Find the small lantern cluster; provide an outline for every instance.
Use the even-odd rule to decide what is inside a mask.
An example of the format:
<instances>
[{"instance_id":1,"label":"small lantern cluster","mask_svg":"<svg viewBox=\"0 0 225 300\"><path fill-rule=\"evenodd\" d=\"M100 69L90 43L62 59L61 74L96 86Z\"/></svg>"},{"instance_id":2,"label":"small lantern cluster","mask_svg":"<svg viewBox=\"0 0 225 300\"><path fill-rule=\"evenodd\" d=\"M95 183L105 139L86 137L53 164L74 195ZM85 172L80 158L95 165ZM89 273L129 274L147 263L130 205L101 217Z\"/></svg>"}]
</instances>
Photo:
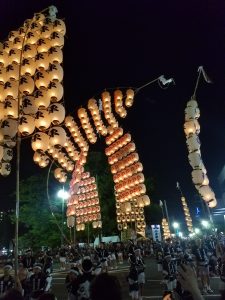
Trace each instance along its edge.
<instances>
[{"instance_id":1,"label":"small lantern cluster","mask_svg":"<svg viewBox=\"0 0 225 300\"><path fill-rule=\"evenodd\" d=\"M118 122L117 122L115 117L112 111L111 102L111 96L109 92L107 91L106 91L102 93L102 105L105 118L107 120L108 124L114 128L117 128L118 126Z\"/></svg>"},{"instance_id":2,"label":"small lantern cluster","mask_svg":"<svg viewBox=\"0 0 225 300\"><path fill-rule=\"evenodd\" d=\"M122 118L125 118L127 116L127 112L123 105L123 94L121 90L115 90L114 93L114 105L116 113Z\"/></svg>"},{"instance_id":3,"label":"small lantern cluster","mask_svg":"<svg viewBox=\"0 0 225 300\"><path fill-rule=\"evenodd\" d=\"M181 197L182 204L184 212L185 218L185 219L189 233L193 233L193 229L192 220L190 214L189 207L188 209L187 203L185 197Z\"/></svg>"},{"instance_id":4,"label":"small lantern cluster","mask_svg":"<svg viewBox=\"0 0 225 300\"><path fill-rule=\"evenodd\" d=\"M86 135L90 143L92 144L96 143L97 139L97 137L90 123L90 121L87 112L85 108L81 108L79 109L78 110L78 116L80 120L81 124L82 127L85 132Z\"/></svg>"},{"instance_id":5,"label":"small lantern cluster","mask_svg":"<svg viewBox=\"0 0 225 300\"><path fill-rule=\"evenodd\" d=\"M95 99L91 98L93 99L89 99L88 104L88 108L90 112L95 126L98 133L100 133L102 136L106 136L108 132L106 127L103 122L101 118L101 114L100 113L99 108Z\"/></svg>"},{"instance_id":6,"label":"small lantern cluster","mask_svg":"<svg viewBox=\"0 0 225 300\"><path fill-rule=\"evenodd\" d=\"M204 201L206 201L209 207L212 208L217 205L215 194L209 185L209 181L208 179L206 170L201 157L200 144L199 136L200 130L200 126L198 122L198 118L200 117L200 111L196 99L192 98L187 104L185 111L185 116L184 131L186 136L186 140L189 153L188 157L190 165L193 169L192 174L192 180L196 188Z\"/></svg>"},{"instance_id":7,"label":"small lantern cluster","mask_svg":"<svg viewBox=\"0 0 225 300\"><path fill-rule=\"evenodd\" d=\"M171 233L170 231L168 222L166 218L163 218L162 220L162 224L163 234L164 240L169 239L167 238L171 238Z\"/></svg>"},{"instance_id":8,"label":"small lantern cluster","mask_svg":"<svg viewBox=\"0 0 225 300\"><path fill-rule=\"evenodd\" d=\"M81 162L77 162L76 168L73 172L72 179L70 183L70 197L68 201L67 213L67 217L75 216L76 229L77 231L84 230L86 223L92 222L93 228L100 228L102 227L100 206L99 201L97 187L94 177L90 177L90 172L84 172L82 165L81 167Z\"/></svg>"}]
</instances>

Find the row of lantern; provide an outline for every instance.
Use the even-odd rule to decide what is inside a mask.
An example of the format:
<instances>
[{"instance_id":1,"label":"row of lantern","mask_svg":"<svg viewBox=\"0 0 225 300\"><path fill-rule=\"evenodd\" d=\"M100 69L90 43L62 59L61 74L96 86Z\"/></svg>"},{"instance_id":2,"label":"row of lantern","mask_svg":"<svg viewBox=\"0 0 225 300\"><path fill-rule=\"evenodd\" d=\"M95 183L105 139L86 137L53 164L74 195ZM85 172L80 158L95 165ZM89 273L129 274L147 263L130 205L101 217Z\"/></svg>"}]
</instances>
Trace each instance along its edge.
<instances>
[{"instance_id":1,"label":"row of lantern","mask_svg":"<svg viewBox=\"0 0 225 300\"><path fill-rule=\"evenodd\" d=\"M11 165L10 163L13 157L13 151L12 149L5 146L1 146L0 144L0 174L3 176L8 176L10 174L11 170Z\"/></svg>"},{"instance_id":2,"label":"row of lantern","mask_svg":"<svg viewBox=\"0 0 225 300\"><path fill-rule=\"evenodd\" d=\"M86 179L81 180L80 185L82 186L86 186L94 183L95 181L95 177L91 177Z\"/></svg>"},{"instance_id":3,"label":"row of lantern","mask_svg":"<svg viewBox=\"0 0 225 300\"><path fill-rule=\"evenodd\" d=\"M104 116L108 123L112 128L118 128L118 123L113 113L112 114L111 100L111 96L109 92L105 91L104 91L101 96L102 102L102 106L104 114Z\"/></svg>"},{"instance_id":4,"label":"row of lantern","mask_svg":"<svg viewBox=\"0 0 225 300\"><path fill-rule=\"evenodd\" d=\"M130 142L115 153L112 155L108 157L108 161L110 165L115 164L120 160L127 156L131 153L135 151L136 147L134 143L132 142ZM116 164L115 169L117 166Z\"/></svg>"},{"instance_id":5,"label":"row of lantern","mask_svg":"<svg viewBox=\"0 0 225 300\"><path fill-rule=\"evenodd\" d=\"M114 128L112 133L111 135L110 133L109 137L108 135L105 140L107 145L110 145L123 135L123 128L119 127L120 128L116 128L114 131Z\"/></svg>"},{"instance_id":6,"label":"row of lantern","mask_svg":"<svg viewBox=\"0 0 225 300\"><path fill-rule=\"evenodd\" d=\"M192 219L191 218L189 209L187 205L187 203L185 197L181 197L182 204L184 212L186 224L189 232L192 233L193 231Z\"/></svg>"},{"instance_id":7,"label":"row of lantern","mask_svg":"<svg viewBox=\"0 0 225 300\"><path fill-rule=\"evenodd\" d=\"M127 114L127 112L123 105L123 94L121 90L115 90L114 93L114 105L115 111L121 118L125 118Z\"/></svg>"},{"instance_id":8,"label":"row of lantern","mask_svg":"<svg viewBox=\"0 0 225 300\"><path fill-rule=\"evenodd\" d=\"M108 132L108 131L102 120L99 108L95 99L91 98L93 99L89 99L88 104L88 108L90 112L95 126L98 133L99 133L103 136L106 136Z\"/></svg>"},{"instance_id":9,"label":"row of lantern","mask_svg":"<svg viewBox=\"0 0 225 300\"><path fill-rule=\"evenodd\" d=\"M120 171L119 170L117 174L115 174L111 171L113 170L110 171L114 174L113 177L114 182L117 183L124 180L125 179L132 176L132 175L143 171L143 165L139 162L137 162L126 168L124 170Z\"/></svg>"},{"instance_id":10,"label":"row of lantern","mask_svg":"<svg viewBox=\"0 0 225 300\"><path fill-rule=\"evenodd\" d=\"M131 142L131 135L128 133L127 133L121 137L116 141L108 147L105 150L105 154L108 156L112 155L114 153L118 150L126 145Z\"/></svg>"},{"instance_id":11,"label":"row of lantern","mask_svg":"<svg viewBox=\"0 0 225 300\"><path fill-rule=\"evenodd\" d=\"M136 197L142 195L146 193L146 188L144 184L138 184L128 190L122 192L118 194L117 198L119 202L124 202Z\"/></svg>"},{"instance_id":12,"label":"row of lantern","mask_svg":"<svg viewBox=\"0 0 225 300\"><path fill-rule=\"evenodd\" d=\"M135 186L136 185L144 182L144 177L143 173L137 173L130 177L122 181L122 182L115 185L115 190L119 193L125 191L125 190Z\"/></svg>"},{"instance_id":13,"label":"row of lantern","mask_svg":"<svg viewBox=\"0 0 225 300\"><path fill-rule=\"evenodd\" d=\"M79 195L73 194L69 199L67 205L75 205L77 209L78 208L82 208L87 207L94 205L98 205L99 203L99 198L91 198L88 200L85 195ZM85 196L84 198L82 197Z\"/></svg>"},{"instance_id":14,"label":"row of lantern","mask_svg":"<svg viewBox=\"0 0 225 300\"><path fill-rule=\"evenodd\" d=\"M164 218L163 217L162 222L163 236L165 240L171 237L171 233L170 231L168 222L166 218Z\"/></svg>"},{"instance_id":15,"label":"row of lantern","mask_svg":"<svg viewBox=\"0 0 225 300\"><path fill-rule=\"evenodd\" d=\"M111 172L114 174L120 171L125 169L127 167L139 161L139 155L135 152L133 152L121 160L117 162L111 166ZM130 151L134 150L136 148L134 147L129 147Z\"/></svg>"},{"instance_id":16,"label":"row of lantern","mask_svg":"<svg viewBox=\"0 0 225 300\"><path fill-rule=\"evenodd\" d=\"M93 223L92 221L92 226L94 229L98 228L102 228L102 222L100 221L94 221ZM85 224L77 224L76 226L76 230L79 231L84 231L85 229Z\"/></svg>"},{"instance_id":17,"label":"row of lantern","mask_svg":"<svg viewBox=\"0 0 225 300\"><path fill-rule=\"evenodd\" d=\"M97 139L97 137L90 123L90 121L89 117L85 108L82 108L78 109L78 116L80 120L81 125L86 134L87 138L91 144L92 144L96 143Z\"/></svg>"},{"instance_id":18,"label":"row of lantern","mask_svg":"<svg viewBox=\"0 0 225 300\"><path fill-rule=\"evenodd\" d=\"M201 146L200 141L198 135L200 132L200 126L197 120L199 119L200 113L197 102L193 97L187 104L185 111L185 118L184 131L186 135L187 146L188 148L189 154L188 156L189 162L193 169L192 174L192 180L196 188L203 199L211 208L216 206L217 202L215 196L215 194L209 185L209 181L206 173L207 173L201 157L200 146Z\"/></svg>"}]
</instances>

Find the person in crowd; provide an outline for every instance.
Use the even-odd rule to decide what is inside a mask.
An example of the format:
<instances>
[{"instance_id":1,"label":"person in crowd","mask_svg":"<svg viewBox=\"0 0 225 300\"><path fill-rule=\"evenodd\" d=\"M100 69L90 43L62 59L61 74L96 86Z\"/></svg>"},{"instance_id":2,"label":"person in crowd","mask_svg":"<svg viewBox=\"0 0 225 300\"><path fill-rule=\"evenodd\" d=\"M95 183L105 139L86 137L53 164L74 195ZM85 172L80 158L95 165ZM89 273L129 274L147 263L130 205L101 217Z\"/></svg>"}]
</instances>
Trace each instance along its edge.
<instances>
[{"instance_id":1,"label":"person in crowd","mask_svg":"<svg viewBox=\"0 0 225 300\"><path fill-rule=\"evenodd\" d=\"M213 293L213 291L210 287L210 280L209 273L208 258L206 252L206 250L203 244L201 239L196 239L198 240L193 240L193 248L192 250L193 254L195 257L197 265L197 268L198 274L200 277L203 289L202 292L204 294L209 294Z\"/></svg>"},{"instance_id":2,"label":"person in crowd","mask_svg":"<svg viewBox=\"0 0 225 300\"><path fill-rule=\"evenodd\" d=\"M42 265L38 263L36 263L33 268L33 275L31 275L29 282L31 290L31 292L42 291L44 292L46 288L47 283L46 282L46 276L42 271Z\"/></svg>"},{"instance_id":3,"label":"person in crowd","mask_svg":"<svg viewBox=\"0 0 225 300\"><path fill-rule=\"evenodd\" d=\"M65 284L66 284L66 288L68 292L68 300L76 300L77 298L78 282L78 278L80 274L80 272L78 268L76 267L72 267L66 277Z\"/></svg>"},{"instance_id":4,"label":"person in crowd","mask_svg":"<svg viewBox=\"0 0 225 300\"><path fill-rule=\"evenodd\" d=\"M118 279L114 276L110 275L106 273L102 273L94 278L90 286L90 299L93 300L122 300L122 296L121 289Z\"/></svg>"},{"instance_id":5,"label":"person in crowd","mask_svg":"<svg viewBox=\"0 0 225 300\"><path fill-rule=\"evenodd\" d=\"M139 289L138 276L138 272L136 267L135 264L132 267L131 265L130 271L127 278L128 283L129 287L129 295L130 295L132 300L138 300L139 298Z\"/></svg>"},{"instance_id":6,"label":"person in crowd","mask_svg":"<svg viewBox=\"0 0 225 300\"><path fill-rule=\"evenodd\" d=\"M65 270L66 268L66 258L67 254L66 256L66 251L65 247L61 247L59 251L59 255L60 267L61 270Z\"/></svg>"},{"instance_id":7,"label":"person in crowd","mask_svg":"<svg viewBox=\"0 0 225 300\"><path fill-rule=\"evenodd\" d=\"M21 293L24 299L24 300L28 300L31 291L30 290L29 273L27 268L20 267L18 271L18 284L20 285Z\"/></svg>"},{"instance_id":8,"label":"person in crowd","mask_svg":"<svg viewBox=\"0 0 225 300\"><path fill-rule=\"evenodd\" d=\"M32 270L35 263L35 258L32 254L32 250L31 249L27 249L25 253L25 255L22 259L22 263L24 268L26 268L30 271Z\"/></svg>"},{"instance_id":9,"label":"person in crowd","mask_svg":"<svg viewBox=\"0 0 225 300\"><path fill-rule=\"evenodd\" d=\"M96 251L99 257L101 262L102 272L108 272L108 259L109 255L104 243L101 243L99 248L96 248Z\"/></svg>"},{"instance_id":10,"label":"person in crowd","mask_svg":"<svg viewBox=\"0 0 225 300\"><path fill-rule=\"evenodd\" d=\"M12 265L9 263L7 263L3 268L3 276L0 277L0 296L4 295L6 292L13 288L15 283L13 278L11 274L12 269Z\"/></svg>"},{"instance_id":11,"label":"person in crowd","mask_svg":"<svg viewBox=\"0 0 225 300\"><path fill-rule=\"evenodd\" d=\"M42 264L43 267L42 270L45 274L49 274L52 273L53 267L53 260L52 258L47 251L43 251L42 250L41 255L39 259L39 263Z\"/></svg>"},{"instance_id":12,"label":"person in crowd","mask_svg":"<svg viewBox=\"0 0 225 300\"><path fill-rule=\"evenodd\" d=\"M136 266L138 274L138 278L139 292L139 299L141 300L143 295L143 287L145 283L145 264L141 255L141 251L140 248L138 248L134 250L136 262Z\"/></svg>"},{"instance_id":13,"label":"person in crowd","mask_svg":"<svg viewBox=\"0 0 225 300\"><path fill-rule=\"evenodd\" d=\"M95 277L96 276L92 274L93 266L93 265L90 259L89 258L85 258L82 263L82 268L83 274L80 275L77 279L78 288L77 291L77 300L89 300L90 298L90 285L92 281Z\"/></svg>"},{"instance_id":14,"label":"person in crowd","mask_svg":"<svg viewBox=\"0 0 225 300\"><path fill-rule=\"evenodd\" d=\"M118 260L119 264L123 264L123 252L122 245L121 244L117 244L117 249L116 247L118 258Z\"/></svg>"},{"instance_id":15,"label":"person in crowd","mask_svg":"<svg viewBox=\"0 0 225 300\"><path fill-rule=\"evenodd\" d=\"M156 249L156 253L157 267L158 272L162 272L162 268L163 256L163 250L161 245L159 243L158 246Z\"/></svg>"},{"instance_id":16,"label":"person in crowd","mask_svg":"<svg viewBox=\"0 0 225 300\"><path fill-rule=\"evenodd\" d=\"M162 267L163 269L163 278L166 285L167 291L173 291L176 287L176 282L177 284L176 277L176 266L175 262L170 253L171 252L166 252L164 256Z\"/></svg>"}]
</instances>

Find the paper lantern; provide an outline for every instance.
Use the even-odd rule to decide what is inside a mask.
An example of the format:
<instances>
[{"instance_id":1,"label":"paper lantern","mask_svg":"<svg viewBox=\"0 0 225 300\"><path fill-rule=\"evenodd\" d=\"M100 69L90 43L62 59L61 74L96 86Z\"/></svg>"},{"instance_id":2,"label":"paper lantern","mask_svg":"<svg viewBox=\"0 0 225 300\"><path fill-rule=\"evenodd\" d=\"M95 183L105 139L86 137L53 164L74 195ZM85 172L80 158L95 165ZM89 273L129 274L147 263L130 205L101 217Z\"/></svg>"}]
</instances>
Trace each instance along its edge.
<instances>
[{"instance_id":1,"label":"paper lantern","mask_svg":"<svg viewBox=\"0 0 225 300\"><path fill-rule=\"evenodd\" d=\"M47 134L40 132L39 132L34 135L33 135L32 139L31 144L33 150L36 151L40 150L45 151L48 149L49 143L49 136Z\"/></svg>"},{"instance_id":2,"label":"paper lantern","mask_svg":"<svg viewBox=\"0 0 225 300\"><path fill-rule=\"evenodd\" d=\"M6 101L5 99L4 108L4 115L9 118L17 118L18 116L18 102L16 100L12 99L7 99Z\"/></svg>"},{"instance_id":3,"label":"paper lantern","mask_svg":"<svg viewBox=\"0 0 225 300\"><path fill-rule=\"evenodd\" d=\"M34 93L35 100L35 104L38 108L43 109L47 108L50 104L50 98L48 94L48 90L45 88L41 88L37 90Z\"/></svg>"},{"instance_id":4,"label":"paper lantern","mask_svg":"<svg viewBox=\"0 0 225 300\"><path fill-rule=\"evenodd\" d=\"M213 199L215 199L215 195L212 189L208 186L200 186L198 190L200 194L204 201L205 200L207 202L208 202Z\"/></svg>"},{"instance_id":5,"label":"paper lantern","mask_svg":"<svg viewBox=\"0 0 225 300\"><path fill-rule=\"evenodd\" d=\"M47 25L43 25L40 30L40 34L41 38L50 38L51 33L53 32L53 25L51 24L45 24Z\"/></svg>"},{"instance_id":6,"label":"paper lantern","mask_svg":"<svg viewBox=\"0 0 225 300\"><path fill-rule=\"evenodd\" d=\"M17 37L19 36L19 32L17 31L10 31L8 36L8 40L11 41L12 41Z\"/></svg>"},{"instance_id":7,"label":"paper lantern","mask_svg":"<svg viewBox=\"0 0 225 300\"><path fill-rule=\"evenodd\" d=\"M66 134L65 130L61 127L54 127L50 129L49 133L50 141L50 145L53 146L63 146L65 144L66 140Z\"/></svg>"},{"instance_id":8,"label":"paper lantern","mask_svg":"<svg viewBox=\"0 0 225 300\"><path fill-rule=\"evenodd\" d=\"M26 95L22 97L22 101L23 113L26 114L36 114L38 109L38 108L35 103L35 99L34 96L28 95Z\"/></svg>"},{"instance_id":9,"label":"paper lantern","mask_svg":"<svg viewBox=\"0 0 225 300\"><path fill-rule=\"evenodd\" d=\"M145 194L142 198L145 206L151 205L150 204L150 198L146 195Z\"/></svg>"},{"instance_id":10,"label":"paper lantern","mask_svg":"<svg viewBox=\"0 0 225 300\"><path fill-rule=\"evenodd\" d=\"M17 120L13 119L4 119L1 124L1 129L2 133L6 139L8 138L12 138L16 135L17 131L17 127L18 123Z\"/></svg>"},{"instance_id":11,"label":"paper lantern","mask_svg":"<svg viewBox=\"0 0 225 300\"><path fill-rule=\"evenodd\" d=\"M5 74L2 75L5 77L5 81L8 81L12 79L17 80L19 79L19 65L15 63L13 63L9 65L5 68Z\"/></svg>"},{"instance_id":12,"label":"paper lantern","mask_svg":"<svg viewBox=\"0 0 225 300\"><path fill-rule=\"evenodd\" d=\"M16 50L17 49L21 50L22 48L23 41L23 37L19 36L18 36L14 38L13 42L13 46Z\"/></svg>"},{"instance_id":13,"label":"paper lantern","mask_svg":"<svg viewBox=\"0 0 225 300\"><path fill-rule=\"evenodd\" d=\"M63 69L59 63L53 63L55 64L50 64L49 67L48 72L49 76L49 80L52 81L56 81L61 82L63 79Z\"/></svg>"},{"instance_id":14,"label":"paper lantern","mask_svg":"<svg viewBox=\"0 0 225 300\"><path fill-rule=\"evenodd\" d=\"M4 86L4 90L2 95L4 98L11 97L15 99L19 98L18 97L18 81L12 80L10 80L6 82Z\"/></svg>"},{"instance_id":15,"label":"paper lantern","mask_svg":"<svg viewBox=\"0 0 225 300\"><path fill-rule=\"evenodd\" d=\"M184 127L184 131L186 136L189 136L191 134L199 134L200 132L200 126L197 120L191 120L186 122L185 121Z\"/></svg>"},{"instance_id":16,"label":"paper lantern","mask_svg":"<svg viewBox=\"0 0 225 300\"><path fill-rule=\"evenodd\" d=\"M35 58L35 57L37 54L37 48L35 44L28 44L28 43L24 45L23 50L23 57L26 58Z\"/></svg>"},{"instance_id":17,"label":"paper lantern","mask_svg":"<svg viewBox=\"0 0 225 300\"><path fill-rule=\"evenodd\" d=\"M2 67L0 67L0 84L4 84L8 79L8 77L6 73L6 68Z\"/></svg>"},{"instance_id":18,"label":"paper lantern","mask_svg":"<svg viewBox=\"0 0 225 300\"><path fill-rule=\"evenodd\" d=\"M7 52L9 55L10 50L13 49L13 42L11 41L5 41L3 44L3 50Z\"/></svg>"},{"instance_id":19,"label":"paper lantern","mask_svg":"<svg viewBox=\"0 0 225 300\"><path fill-rule=\"evenodd\" d=\"M21 54L21 50L17 49L12 49L9 51L8 62L10 64L15 63L20 64Z\"/></svg>"},{"instance_id":20,"label":"paper lantern","mask_svg":"<svg viewBox=\"0 0 225 300\"><path fill-rule=\"evenodd\" d=\"M47 71L43 70L42 71L38 71L35 75L34 80L35 80L35 84L38 89L43 88L47 88L50 82L49 73L48 75Z\"/></svg>"},{"instance_id":21,"label":"paper lantern","mask_svg":"<svg viewBox=\"0 0 225 300\"><path fill-rule=\"evenodd\" d=\"M4 152L4 147L0 145L0 162L2 160Z\"/></svg>"},{"instance_id":22,"label":"paper lantern","mask_svg":"<svg viewBox=\"0 0 225 300\"><path fill-rule=\"evenodd\" d=\"M38 163L38 164L40 168L44 168L48 166L50 161L49 157L45 154L44 153L41 159Z\"/></svg>"},{"instance_id":23,"label":"paper lantern","mask_svg":"<svg viewBox=\"0 0 225 300\"><path fill-rule=\"evenodd\" d=\"M6 146L10 148L14 148L16 145L16 138L15 137L12 139L8 139L4 142ZM1 130L0 132L0 143L1 141Z\"/></svg>"},{"instance_id":24,"label":"paper lantern","mask_svg":"<svg viewBox=\"0 0 225 300\"><path fill-rule=\"evenodd\" d=\"M134 91L132 89L128 89L126 92L126 95L125 104L127 107L131 107L133 105L134 95Z\"/></svg>"},{"instance_id":25,"label":"paper lantern","mask_svg":"<svg viewBox=\"0 0 225 300\"><path fill-rule=\"evenodd\" d=\"M46 52L50 49L51 45L50 43L50 39L46 38L40 38L37 42L37 52L40 53Z\"/></svg>"},{"instance_id":26,"label":"paper lantern","mask_svg":"<svg viewBox=\"0 0 225 300\"><path fill-rule=\"evenodd\" d=\"M33 76L35 74L36 68L36 64L33 58L24 58L22 62L21 69L21 75L26 75Z\"/></svg>"},{"instance_id":27,"label":"paper lantern","mask_svg":"<svg viewBox=\"0 0 225 300\"><path fill-rule=\"evenodd\" d=\"M43 53L39 53L35 56L36 68L41 70L43 69L47 70L49 66L49 60L48 53L46 52L41 52Z\"/></svg>"},{"instance_id":28,"label":"paper lantern","mask_svg":"<svg viewBox=\"0 0 225 300\"><path fill-rule=\"evenodd\" d=\"M56 19L53 23L53 28L55 32L59 32L63 35L65 35L66 31L66 27L64 22L60 19Z\"/></svg>"},{"instance_id":29,"label":"paper lantern","mask_svg":"<svg viewBox=\"0 0 225 300\"><path fill-rule=\"evenodd\" d=\"M51 47L48 52L49 62L53 64L54 63L60 63L58 64L62 63L63 59L63 55L62 51L60 47Z\"/></svg>"},{"instance_id":30,"label":"paper lantern","mask_svg":"<svg viewBox=\"0 0 225 300\"><path fill-rule=\"evenodd\" d=\"M34 18L33 16L33 20L35 20L41 25L43 25L45 20L45 15L41 13L35 13Z\"/></svg>"},{"instance_id":31,"label":"paper lantern","mask_svg":"<svg viewBox=\"0 0 225 300\"><path fill-rule=\"evenodd\" d=\"M208 177L201 171L203 170L197 169L195 170L193 170L192 173L192 180L195 185L202 185L205 179L205 177Z\"/></svg>"},{"instance_id":32,"label":"paper lantern","mask_svg":"<svg viewBox=\"0 0 225 300\"><path fill-rule=\"evenodd\" d=\"M188 137L186 142L188 147L188 150L190 153L195 151L199 151L200 149L201 144L199 138L196 134L194 134Z\"/></svg>"},{"instance_id":33,"label":"paper lantern","mask_svg":"<svg viewBox=\"0 0 225 300\"><path fill-rule=\"evenodd\" d=\"M52 102L57 102L61 100L63 96L63 85L62 87L61 83L57 82L50 82L49 86L48 87L48 95L50 98Z\"/></svg>"},{"instance_id":34,"label":"paper lantern","mask_svg":"<svg viewBox=\"0 0 225 300\"><path fill-rule=\"evenodd\" d=\"M5 147L3 149L3 161L6 162L10 162L12 160L13 156L13 150L9 148Z\"/></svg>"},{"instance_id":35,"label":"paper lantern","mask_svg":"<svg viewBox=\"0 0 225 300\"><path fill-rule=\"evenodd\" d=\"M34 89L34 82L32 77L28 75L23 75L20 79L19 85L19 89L22 94L28 95L33 93Z\"/></svg>"},{"instance_id":36,"label":"paper lantern","mask_svg":"<svg viewBox=\"0 0 225 300\"><path fill-rule=\"evenodd\" d=\"M187 107L185 110L185 121L193 120L198 118L199 116L199 111L195 108L191 107Z\"/></svg>"},{"instance_id":37,"label":"paper lantern","mask_svg":"<svg viewBox=\"0 0 225 300\"><path fill-rule=\"evenodd\" d=\"M20 118L20 122L18 128L19 132L24 136L25 136L29 135L33 133L35 129L35 120L33 116L25 115L24 115Z\"/></svg>"},{"instance_id":38,"label":"paper lantern","mask_svg":"<svg viewBox=\"0 0 225 300\"><path fill-rule=\"evenodd\" d=\"M58 125L64 121L65 117L65 109L63 105L58 103L55 103L51 105L50 106L48 109L50 118L53 125Z\"/></svg>"},{"instance_id":39,"label":"paper lantern","mask_svg":"<svg viewBox=\"0 0 225 300\"><path fill-rule=\"evenodd\" d=\"M217 201L214 197L214 199L212 199L207 203L210 208L213 208L217 206Z\"/></svg>"},{"instance_id":40,"label":"paper lantern","mask_svg":"<svg viewBox=\"0 0 225 300\"><path fill-rule=\"evenodd\" d=\"M39 130L43 131L49 128L49 127L51 123L51 122L48 111L46 110L38 110L37 114L36 115L35 121L35 125Z\"/></svg>"},{"instance_id":41,"label":"paper lantern","mask_svg":"<svg viewBox=\"0 0 225 300\"><path fill-rule=\"evenodd\" d=\"M3 176L7 176L9 175L11 171L11 167L10 163L4 162L0 165L0 174Z\"/></svg>"},{"instance_id":42,"label":"paper lantern","mask_svg":"<svg viewBox=\"0 0 225 300\"><path fill-rule=\"evenodd\" d=\"M196 100L194 99L192 99L187 102L187 107L195 109L198 108L198 104Z\"/></svg>"},{"instance_id":43,"label":"paper lantern","mask_svg":"<svg viewBox=\"0 0 225 300\"><path fill-rule=\"evenodd\" d=\"M59 32L52 32L50 36L50 41L51 47L62 47L64 44L64 38L63 34L62 34Z\"/></svg>"},{"instance_id":44,"label":"paper lantern","mask_svg":"<svg viewBox=\"0 0 225 300\"><path fill-rule=\"evenodd\" d=\"M74 216L71 216L67 217L67 226L70 227L74 227L75 225L75 217Z\"/></svg>"},{"instance_id":45,"label":"paper lantern","mask_svg":"<svg viewBox=\"0 0 225 300\"><path fill-rule=\"evenodd\" d=\"M0 52L0 64L1 66L5 66L6 67L9 63L8 53L6 51L2 50Z\"/></svg>"},{"instance_id":46,"label":"paper lantern","mask_svg":"<svg viewBox=\"0 0 225 300\"><path fill-rule=\"evenodd\" d=\"M31 44L36 44L39 38L39 34L37 32L33 31L28 31L26 37L26 43Z\"/></svg>"}]
</instances>

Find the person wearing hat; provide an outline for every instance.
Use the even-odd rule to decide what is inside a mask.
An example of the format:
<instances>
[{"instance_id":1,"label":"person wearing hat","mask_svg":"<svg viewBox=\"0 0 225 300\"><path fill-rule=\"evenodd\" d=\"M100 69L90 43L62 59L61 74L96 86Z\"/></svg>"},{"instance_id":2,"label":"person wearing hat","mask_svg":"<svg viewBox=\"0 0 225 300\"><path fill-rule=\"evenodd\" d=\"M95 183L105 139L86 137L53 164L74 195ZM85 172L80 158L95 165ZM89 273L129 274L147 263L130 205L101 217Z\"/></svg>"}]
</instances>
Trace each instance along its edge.
<instances>
[{"instance_id":1,"label":"person wearing hat","mask_svg":"<svg viewBox=\"0 0 225 300\"><path fill-rule=\"evenodd\" d=\"M35 263L33 269L33 276L32 274L29 281L30 281L31 292L38 291L45 291L45 289L47 284L46 280L46 276L42 271L42 265L38 263Z\"/></svg>"},{"instance_id":2,"label":"person wearing hat","mask_svg":"<svg viewBox=\"0 0 225 300\"><path fill-rule=\"evenodd\" d=\"M0 296L3 296L6 292L14 287L14 280L11 274L12 268L12 264L8 263L3 267L3 275L4 276L0 277Z\"/></svg>"},{"instance_id":3,"label":"person wearing hat","mask_svg":"<svg viewBox=\"0 0 225 300\"><path fill-rule=\"evenodd\" d=\"M31 249L27 249L25 253L25 255L22 259L22 263L24 268L26 268L30 271L32 270L35 263L35 259L33 255L32 257L32 253Z\"/></svg>"},{"instance_id":4,"label":"person wearing hat","mask_svg":"<svg viewBox=\"0 0 225 300\"><path fill-rule=\"evenodd\" d=\"M93 266L91 260L87 258L85 258L82 263L82 268L83 274L81 274L78 278L78 285L77 296L77 300L89 300L90 298L90 285L92 281L95 277L96 276L92 274Z\"/></svg>"},{"instance_id":5,"label":"person wearing hat","mask_svg":"<svg viewBox=\"0 0 225 300\"><path fill-rule=\"evenodd\" d=\"M109 254L106 248L104 243L103 242L101 243L99 248L96 248L96 251L99 257L101 262L102 272L108 272L108 262Z\"/></svg>"},{"instance_id":6,"label":"person wearing hat","mask_svg":"<svg viewBox=\"0 0 225 300\"><path fill-rule=\"evenodd\" d=\"M76 267L72 267L66 277L65 283L67 291L68 291L68 300L76 300L77 298L78 282L78 278L80 275L79 269Z\"/></svg>"},{"instance_id":7,"label":"person wearing hat","mask_svg":"<svg viewBox=\"0 0 225 300\"><path fill-rule=\"evenodd\" d=\"M176 287L176 282L177 284L176 277L177 270L176 265L174 260L173 260L171 255L170 252L165 252L162 266L163 270L163 281L166 285L167 289L167 291L173 291Z\"/></svg>"}]
</instances>

